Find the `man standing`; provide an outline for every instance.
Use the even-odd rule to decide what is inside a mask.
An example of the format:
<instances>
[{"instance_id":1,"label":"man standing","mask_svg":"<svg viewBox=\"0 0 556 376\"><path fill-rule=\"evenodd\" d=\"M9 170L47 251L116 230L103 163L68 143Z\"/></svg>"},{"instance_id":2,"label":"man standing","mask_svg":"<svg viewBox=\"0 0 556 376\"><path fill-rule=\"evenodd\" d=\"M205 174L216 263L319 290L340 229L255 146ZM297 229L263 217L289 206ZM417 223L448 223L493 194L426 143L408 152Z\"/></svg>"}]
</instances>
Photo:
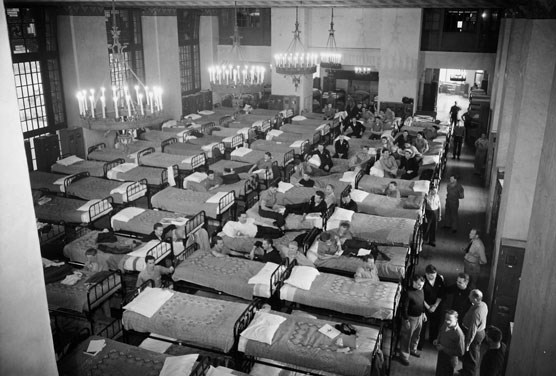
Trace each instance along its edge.
<instances>
[{"instance_id":1,"label":"man standing","mask_svg":"<svg viewBox=\"0 0 556 376\"><path fill-rule=\"evenodd\" d=\"M440 198L438 194L438 190L436 186L431 186L428 194L425 199L425 212L426 222L424 234L424 242L434 247L436 246L435 242L436 236L437 223L441 220L441 207Z\"/></svg>"},{"instance_id":2,"label":"man standing","mask_svg":"<svg viewBox=\"0 0 556 376\"><path fill-rule=\"evenodd\" d=\"M486 330L486 342L488 346L488 350L484 353L481 361L480 372L480 376L502 376L503 369L506 350L506 345L501 342L502 338L502 333L496 326L489 326Z\"/></svg>"},{"instance_id":3,"label":"man standing","mask_svg":"<svg viewBox=\"0 0 556 376\"><path fill-rule=\"evenodd\" d=\"M427 318L427 320L422 326L421 336L419 346L421 349L425 338L427 326L429 330L429 341L432 345L434 341L438 336L438 331L441 324L442 316L439 306L444 298L445 288L444 279L442 275L437 273L437 269L434 265L430 264L425 267L425 283L423 288L424 296L425 313Z\"/></svg>"},{"instance_id":4,"label":"man standing","mask_svg":"<svg viewBox=\"0 0 556 376\"><path fill-rule=\"evenodd\" d=\"M423 288L424 284L424 279L421 275L415 274L412 278L412 284L408 289L403 291L401 303L402 315L402 322L400 334L400 347L399 362L405 366L409 366L409 358L410 354L416 357L420 357L420 354L417 350L423 320L427 320L424 314L425 309Z\"/></svg>"},{"instance_id":5,"label":"man standing","mask_svg":"<svg viewBox=\"0 0 556 376\"><path fill-rule=\"evenodd\" d=\"M457 277L455 284L451 285L446 288L445 299L443 302L443 310L454 310L458 313L459 317L464 317L465 313L471 308L471 303L469 299L469 295L471 291L468 285L469 283L469 275L464 273L460 273Z\"/></svg>"},{"instance_id":6,"label":"man standing","mask_svg":"<svg viewBox=\"0 0 556 376\"><path fill-rule=\"evenodd\" d=\"M482 301L483 295L481 291L477 289L470 291L469 299L471 302L472 306L465 315L462 323L465 335L465 346L466 352L463 357L463 367L458 376L476 376L479 368L480 350L481 344L485 337L486 321L487 321L488 309L487 305Z\"/></svg>"},{"instance_id":7,"label":"man standing","mask_svg":"<svg viewBox=\"0 0 556 376\"><path fill-rule=\"evenodd\" d=\"M450 109L450 113L449 111L450 117L451 126L455 124L458 120L458 114L461 109L457 104L457 100L451 108Z\"/></svg>"},{"instance_id":8,"label":"man standing","mask_svg":"<svg viewBox=\"0 0 556 376\"><path fill-rule=\"evenodd\" d=\"M439 331L438 338L433 342L438 351L438 353L435 376L453 376L456 367L458 363L458 357L464 355L465 337L461 329L458 324L458 312L449 309L445 314L445 320Z\"/></svg>"},{"instance_id":9,"label":"man standing","mask_svg":"<svg viewBox=\"0 0 556 376\"><path fill-rule=\"evenodd\" d=\"M445 223L443 227L447 228L451 228L453 233L457 232L459 203L459 200L464 198L464 189L458 181L458 176L452 175L448 184L447 185L447 193L445 211Z\"/></svg>"},{"instance_id":10,"label":"man standing","mask_svg":"<svg viewBox=\"0 0 556 376\"><path fill-rule=\"evenodd\" d=\"M485 248L482 241L479 237L479 233L477 229L474 228L470 230L469 237L469 243L465 249L464 264L464 272L470 276L470 281L471 287L476 287L477 282L480 275L480 266L487 263L485 252Z\"/></svg>"},{"instance_id":11,"label":"man standing","mask_svg":"<svg viewBox=\"0 0 556 376\"><path fill-rule=\"evenodd\" d=\"M464 139L465 139L465 128L462 124L461 121L456 121L456 125L453 130L453 159L460 159L460 156Z\"/></svg>"}]
</instances>

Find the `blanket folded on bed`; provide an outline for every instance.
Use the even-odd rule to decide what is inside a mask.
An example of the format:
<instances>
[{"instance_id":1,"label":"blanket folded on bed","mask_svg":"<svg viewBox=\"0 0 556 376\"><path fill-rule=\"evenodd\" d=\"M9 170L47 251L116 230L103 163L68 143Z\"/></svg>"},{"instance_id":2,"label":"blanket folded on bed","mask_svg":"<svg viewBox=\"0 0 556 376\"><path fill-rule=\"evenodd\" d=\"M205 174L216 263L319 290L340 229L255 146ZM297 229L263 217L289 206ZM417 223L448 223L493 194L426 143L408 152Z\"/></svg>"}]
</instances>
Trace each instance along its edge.
<instances>
[{"instance_id":1,"label":"blanket folded on bed","mask_svg":"<svg viewBox=\"0 0 556 376\"><path fill-rule=\"evenodd\" d=\"M101 232L97 235L97 239L96 242L99 243L114 243L118 241L118 239L114 234L113 232Z\"/></svg>"},{"instance_id":2,"label":"blanket folded on bed","mask_svg":"<svg viewBox=\"0 0 556 376\"><path fill-rule=\"evenodd\" d=\"M96 247L101 251L106 253L117 254L126 254L132 251L135 249L131 246L118 245L112 246L105 244L100 244Z\"/></svg>"},{"instance_id":3,"label":"blanket folded on bed","mask_svg":"<svg viewBox=\"0 0 556 376\"><path fill-rule=\"evenodd\" d=\"M406 209L420 209L423 201L423 197L421 196L410 195L404 200L403 207Z\"/></svg>"},{"instance_id":4,"label":"blanket folded on bed","mask_svg":"<svg viewBox=\"0 0 556 376\"><path fill-rule=\"evenodd\" d=\"M73 269L69 264L64 264L60 266L52 266L44 268L43 269L45 281L46 284L57 282L63 280L68 274L72 274Z\"/></svg>"}]
</instances>

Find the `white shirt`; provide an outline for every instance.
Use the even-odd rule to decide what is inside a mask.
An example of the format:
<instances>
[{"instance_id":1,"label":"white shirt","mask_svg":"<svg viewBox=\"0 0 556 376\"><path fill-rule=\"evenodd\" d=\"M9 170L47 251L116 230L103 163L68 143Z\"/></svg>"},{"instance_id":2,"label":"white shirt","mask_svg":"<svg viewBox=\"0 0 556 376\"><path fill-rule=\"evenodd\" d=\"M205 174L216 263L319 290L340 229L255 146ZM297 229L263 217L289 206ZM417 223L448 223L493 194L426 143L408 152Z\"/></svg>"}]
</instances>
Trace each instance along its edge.
<instances>
[{"instance_id":1,"label":"white shirt","mask_svg":"<svg viewBox=\"0 0 556 376\"><path fill-rule=\"evenodd\" d=\"M246 223L243 224L239 222L233 221L229 221L223 226L222 232L227 236L232 237L245 236L254 238L257 233L257 225L254 224L254 218L247 218Z\"/></svg>"},{"instance_id":2,"label":"white shirt","mask_svg":"<svg viewBox=\"0 0 556 376\"><path fill-rule=\"evenodd\" d=\"M440 198L438 194L435 194L433 195L430 194L426 196L427 209L435 211L436 210L440 209Z\"/></svg>"}]
</instances>

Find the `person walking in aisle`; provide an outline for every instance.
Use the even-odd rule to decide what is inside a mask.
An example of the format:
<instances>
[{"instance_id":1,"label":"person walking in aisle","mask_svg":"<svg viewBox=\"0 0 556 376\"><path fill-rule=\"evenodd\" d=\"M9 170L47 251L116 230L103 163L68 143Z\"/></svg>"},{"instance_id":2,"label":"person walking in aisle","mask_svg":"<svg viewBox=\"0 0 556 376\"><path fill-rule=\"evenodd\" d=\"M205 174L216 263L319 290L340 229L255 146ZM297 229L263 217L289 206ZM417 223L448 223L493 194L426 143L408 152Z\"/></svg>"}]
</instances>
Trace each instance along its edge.
<instances>
[{"instance_id":1,"label":"person walking in aisle","mask_svg":"<svg viewBox=\"0 0 556 376\"><path fill-rule=\"evenodd\" d=\"M458 357L460 357L464 354L465 348L465 337L462 330L458 324L458 313L453 310L448 310L445 314L443 323L439 331L438 338L433 342L438 351L435 376L453 376L456 367L458 363Z\"/></svg>"},{"instance_id":2,"label":"person walking in aisle","mask_svg":"<svg viewBox=\"0 0 556 376\"><path fill-rule=\"evenodd\" d=\"M462 185L458 182L458 175L452 175L448 184L447 185L447 191L445 211L445 219L444 228L451 228L453 233L457 232L458 220L459 200L464 199L464 189Z\"/></svg>"},{"instance_id":3,"label":"person walking in aisle","mask_svg":"<svg viewBox=\"0 0 556 376\"><path fill-rule=\"evenodd\" d=\"M409 366L409 358L410 354L416 357L420 357L420 354L417 350L423 320L426 320L423 289L424 283L424 279L421 275L415 274L412 278L412 285L403 291L401 302L402 322L400 334L399 352L399 362L405 366Z\"/></svg>"},{"instance_id":4,"label":"person walking in aisle","mask_svg":"<svg viewBox=\"0 0 556 376\"><path fill-rule=\"evenodd\" d=\"M469 237L469 243L464 249L465 254L464 259L464 272L470 276L470 284L471 288L475 288L480 274L480 266L487 263L484 244L478 235L480 235L477 229L474 228L470 230Z\"/></svg>"},{"instance_id":5,"label":"person walking in aisle","mask_svg":"<svg viewBox=\"0 0 556 376\"><path fill-rule=\"evenodd\" d=\"M487 158L489 143L486 134L482 133L480 138L475 141L475 156L474 163L475 175L483 175Z\"/></svg>"},{"instance_id":6,"label":"person walking in aisle","mask_svg":"<svg viewBox=\"0 0 556 376\"><path fill-rule=\"evenodd\" d=\"M457 104L457 101L455 101L453 106L450 109L450 113L449 111L450 117L450 125L453 126L458 120L458 114L461 109Z\"/></svg>"},{"instance_id":7,"label":"person walking in aisle","mask_svg":"<svg viewBox=\"0 0 556 376\"><path fill-rule=\"evenodd\" d=\"M461 153L462 147L465 137L465 128L462 123L461 121L456 121L456 125L453 130L453 149L452 151L453 155L453 159L460 159L460 155Z\"/></svg>"},{"instance_id":8,"label":"person walking in aisle","mask_svg":"<svg viewBox=\"0 0 556 376\"><path fill-rule=\"evenodd\" d=\"M423 346L427 329L428 328L429 335L428 337L431 344L438 336L438 331L441 324L442 314L439 307L443 299L444 299L445 289L444 277L438 273L436 267L430 263L425 269L425 281L423 289L424 295L425 314L427 318L426 322L423 323L420 337L419 348L420 350Z\"/></svg>"},{"instance_id":9,"label":"person walking in aisle","mask_svg":"<svg viewBox=\"0 0 556 376\"><path fill-rule=\"evenodd\" d=\"M482 301L483 295L480 290L476 289L471 291L469 298L472 305L465 315L462 322L465 339L465 353L463 357L463 367L459 372L458 376L477 376L477 372L479 368L480 354L480 347L485 337L485 333L488 310L487 304Z\"/></svg>"},{"instance_id":10,"label":"person walking in aisle","mask_svg":"<svg viewBox=\"0 0 556 376\"><path fill-rule=\"evenodd\" d=\"M425 215L426 221L424 235L424 243L427 243L432 246L435 247L437 225L438 221L441 221L441 205L440 198L438 194L438 188L432 185L425 200Z\"/></svg>"}]
</instances>

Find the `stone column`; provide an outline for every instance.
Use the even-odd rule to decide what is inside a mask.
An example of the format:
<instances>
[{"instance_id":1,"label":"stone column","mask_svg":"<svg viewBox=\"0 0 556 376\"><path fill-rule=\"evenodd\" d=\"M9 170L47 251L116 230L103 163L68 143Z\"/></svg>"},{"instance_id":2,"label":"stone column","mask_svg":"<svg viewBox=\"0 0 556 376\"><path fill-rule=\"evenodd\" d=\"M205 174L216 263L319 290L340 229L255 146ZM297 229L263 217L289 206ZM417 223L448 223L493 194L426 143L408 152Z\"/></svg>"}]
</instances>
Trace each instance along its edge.
<instances>
[{"instance_id":1,"label":"stone column","mask_svg":"<svg viewBox=\"0 0 556 376\"><path fill-rule=\"evenodd\" d=\"M3 162L3 176L8 177L0 181L0 270L0 375L58 375L55 358L48 311L39 243L33 206L17 100L14 82L10 48L5 17L0 17L0 49L4 58L0 60L0 71L6 82L0 92L0 109L2 114L3 130L0 140L0 157ZM0 13L6 14L3 2L0 6Z\"/></svg>"}]
</instances>

